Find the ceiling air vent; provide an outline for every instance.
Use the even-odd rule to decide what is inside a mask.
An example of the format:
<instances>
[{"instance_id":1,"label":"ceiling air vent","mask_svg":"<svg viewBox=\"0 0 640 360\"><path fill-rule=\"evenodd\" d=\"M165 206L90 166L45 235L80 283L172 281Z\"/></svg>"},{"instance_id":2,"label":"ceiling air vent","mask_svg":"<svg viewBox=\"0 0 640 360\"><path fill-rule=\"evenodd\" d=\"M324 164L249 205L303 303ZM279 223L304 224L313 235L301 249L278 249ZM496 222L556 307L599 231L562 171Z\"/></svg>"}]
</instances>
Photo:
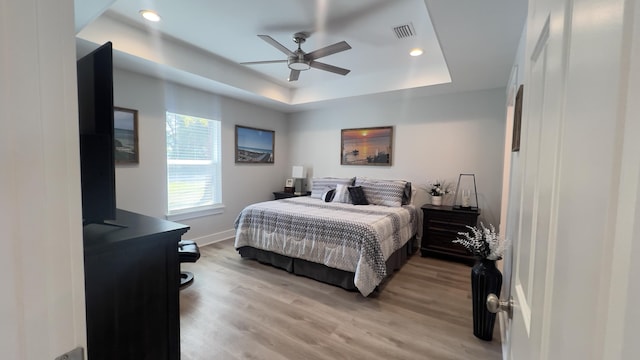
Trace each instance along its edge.
<instances>
[{"instance_id":1,"label":"ceiling air vent","mask_svg":"<svg viewBox=\"0 0 640 360\"><path fill-rule=\"evenodd\" d=\"M415 30L412 24L413 23L407 23L409 24L400 25L393 28L393 30L397 38L400 39L411 37L415 36Z\"/></svg>"}]
</instances>

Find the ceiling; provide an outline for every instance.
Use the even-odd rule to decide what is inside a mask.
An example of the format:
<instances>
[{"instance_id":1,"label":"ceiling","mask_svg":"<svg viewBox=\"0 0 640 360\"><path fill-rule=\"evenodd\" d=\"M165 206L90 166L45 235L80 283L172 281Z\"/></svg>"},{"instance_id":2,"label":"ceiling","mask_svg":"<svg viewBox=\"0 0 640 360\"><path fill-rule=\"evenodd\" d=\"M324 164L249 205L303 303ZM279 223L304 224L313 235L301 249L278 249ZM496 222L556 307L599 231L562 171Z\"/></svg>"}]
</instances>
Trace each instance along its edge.
<instances>
[{"instance_id":1,"label":"ceiling","mask_svg":"<svg viewBox=\"0 0 640 360\"><path fill-rule=\"evenodd\" d=\"M322 106L356 96L371 96L375 94L424 95L502 87L507 83L526 16L527 0L521 0L265 0L87 0L76 2L76 25L79 56L106 41L113 42L115 66L290 112ZM285 63L245 65L239 63L268 60L286 60L286 55L256 35L268 35L292 51L298 47L293 41L293 33L306 31L311 35L301 46L306 53L345 40L352 49L320 58L321 62L352 70L345 76L313 68L301 72L298 81L287 81L290 71ZM156 24L146 21L139 14L140 9L151 9L158 12L162 20ZM407 24L413 31L414 35L398 38L393 28ZM417 57L409 57L409 50L417 47L423 49L424 55Z\"/></svg>"}]
</instances>

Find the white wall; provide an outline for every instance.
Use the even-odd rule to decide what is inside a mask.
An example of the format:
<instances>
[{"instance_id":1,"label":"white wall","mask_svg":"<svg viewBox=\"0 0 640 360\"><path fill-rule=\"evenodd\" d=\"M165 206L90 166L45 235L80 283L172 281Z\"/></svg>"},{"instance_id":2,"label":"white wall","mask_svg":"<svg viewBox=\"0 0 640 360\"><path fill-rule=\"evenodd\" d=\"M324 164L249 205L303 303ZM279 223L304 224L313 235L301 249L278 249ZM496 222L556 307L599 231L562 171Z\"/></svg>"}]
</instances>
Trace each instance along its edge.
<instances>
[{"instance_id":1,"label":"white wall","mask_svg":"<svg viewBox=\"0 0 640 360\"><path fill-rule=\"evenodd\" d=\"M223 214L208 216L179 222L192 226L183 238L197 240L199 245L232 237L233 222L242 208L250 203L273 199L272 191L282 190L285 178L290 171L288 129L286 117L283 113L258 106L119 69L114 70L114 101L116 106L138 110L139 146L139 165L116 166L117 207L156 217L165 217L167 209L166 176L165 111L213 119L222 120L222 196L225 209ZM238 165L234 163L235 147L235 124L275 130L275 163L271 165Z\"/></svg>"},{"instance_id":2,"label":"white wall","mask_svg":"<svg viewBox=\"0 0 640 360\"><path fill-rule=\"evenodd\" d=\"M442 179L451 182L454 188L460 173L475 173L482 221L498 225L500 209L505 118L505 88L495 89L418 98L409 98L377 96L351 99L334 104L328 108L308 111L292 114L290 126L291 159L292 163L305 165L308 169L308 177L337 176L364 176L389 179L406 179L423 188L429 180ZM394 125L392 167L371 166L340 166L340 129ZM444 200L451 202L451 198Z\"/></svg>"},{"instance_id":3,"label":"white wall","mask_svg":"<svg viewBox=\"0 0 640 360\"><path fill-rule=\"evenodd\" d=\"M360 98L327 108L286 115L280 112L116 68L114 80L114 99L116 106L138 110L140 164L116 167L117 207L157 217L164 217L166 212L165 110L191 115L222 120L223 200L226 207L223 214L181 221L193 227L184 237L204 244L233 236L233 222L242 208L251 203L273 199L272 192L281 190L293 164L304 164L310 176L361 176L406 179L423 188L429 180L446 179L454 187L460 173L476 173L482 221L498 225L500 211L502 155L504 139L505 88L420 98L404 98L379 96ZM392 167L340 166L340 130L344 128L383 126L394 125L394 153ZM275 165L238 165L234 163L235 124L276 130Z\"/></svg>"},{"instance_id":4,"label":"white wall","mask_svg":"<svg viewBox=\"0 0 640 360\"><path fill-rule=\"evenodd\" d=\"M73 1L23 0L0 0L0 108L2 113L0 123L0 224L3 232L0 241L0 349L2 358L26 360L53 359L79 346L86 347L82 227L75 49L73 34Z\"/></svg>"}]
</instances>

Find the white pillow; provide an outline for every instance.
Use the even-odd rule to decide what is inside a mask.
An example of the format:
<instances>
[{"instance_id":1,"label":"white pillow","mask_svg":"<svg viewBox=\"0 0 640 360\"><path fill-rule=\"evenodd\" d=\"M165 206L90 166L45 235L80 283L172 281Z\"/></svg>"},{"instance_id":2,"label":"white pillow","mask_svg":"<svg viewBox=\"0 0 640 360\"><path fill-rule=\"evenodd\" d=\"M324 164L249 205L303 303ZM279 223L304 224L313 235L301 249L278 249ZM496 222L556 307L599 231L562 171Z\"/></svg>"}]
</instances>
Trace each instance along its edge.
<instances>
[{"instance_id":1,"label":"white pillow","mask_svg":"<svg viewBox=\"0 0 640 360\"><path fill-rule=\"evenodd\" d=\"M330 189L335 189L337 184L353 185L354 178L342 178L325 177L321 178L312 178L312 188L311 197L320 199L323 193Z\"/></svg>"},{"instance_id":2,"label":"white pillow","mask_svg":"<svg viewBox=\"0 0 640 360\"><path fill-rule=\"evenodd\" d=\"M348 189L349 185L341 184L337 184L334 197L332 201L333 202L347 203L351 203L350 196Z\"/></svg>"}]
</instances>

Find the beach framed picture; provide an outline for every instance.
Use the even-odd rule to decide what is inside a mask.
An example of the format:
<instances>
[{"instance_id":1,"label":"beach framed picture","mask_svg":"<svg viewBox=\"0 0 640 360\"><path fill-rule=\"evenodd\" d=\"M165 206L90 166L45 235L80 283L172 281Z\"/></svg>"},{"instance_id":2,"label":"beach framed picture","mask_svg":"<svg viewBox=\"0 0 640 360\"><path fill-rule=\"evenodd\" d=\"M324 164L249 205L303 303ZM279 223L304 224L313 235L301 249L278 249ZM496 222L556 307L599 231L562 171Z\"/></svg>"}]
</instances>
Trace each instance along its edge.
<instances>
[{"instance_id":1,"label":"beach framed picture","mask_svg":"<svg viewBox=\"0 0 640 360\"><path fill-rule=\"evenodd\" d=\"M138 111L136 110L118 107L114 107L114 158L116 164L139 164L138 139Z\"/></svg>"},{"instance_id":2,"label":"beach framed picture","mask_svg":"<svg viewBox=\"0 0 640 360\"><path fill-rule=\"evenodd\" d=\"M341 129L341 165L357 165L380 166L391 166L392 162L392 151L393 127L389 126L383 127L348 129Z\"/></svg>"},{"instance_id":3,"label":"beach framed picture","mask_svg":"<svg viewBox=\"0 0 640 360\"><path fill-rule=\"evenodd\" d=\"M235 146L235 163L250 163L257 164L261 163L274 164L274 153L275 131L237 125L236 124L235 129L236 148Z\"/></svg>"}]
</instances>

